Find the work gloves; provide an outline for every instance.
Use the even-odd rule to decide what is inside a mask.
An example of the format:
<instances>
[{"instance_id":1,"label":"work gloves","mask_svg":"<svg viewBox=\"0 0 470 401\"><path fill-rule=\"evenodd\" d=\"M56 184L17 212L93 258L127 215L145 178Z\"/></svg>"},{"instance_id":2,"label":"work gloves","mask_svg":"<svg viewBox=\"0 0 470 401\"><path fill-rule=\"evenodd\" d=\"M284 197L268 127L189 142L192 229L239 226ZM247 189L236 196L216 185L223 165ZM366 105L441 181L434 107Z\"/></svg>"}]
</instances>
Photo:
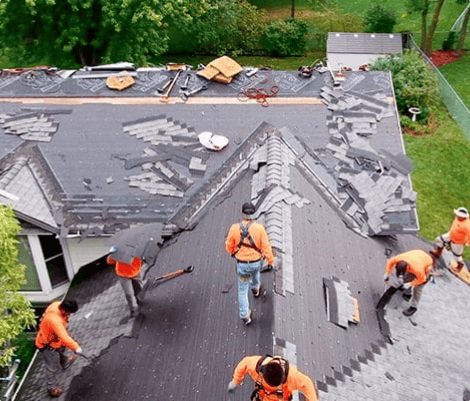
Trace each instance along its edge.
<instances>
[{"instance_id":1,"label":"work gloves","mask_svg":"<svg viewBox=\"0 0 470 401\"><path fill-rule=\"evenodd\" d=\"M229 394L233 394L238 386L238 385L233 382L233 381L230 381L229 385L228 383L228 389L227 389Z\"/></svg>"},{"instance_id":2,"label":"work gloves","mask_svg":"<svg viewBox=\"0 0 470 401\"><path fill-rule=\"evenodd\" d=\"M410 289L412 286L410 283L406 283L404 284L403 285L403 289L406 290Z\"/></svg>"},{"instance_id":3,"label":"work gloves","mask_svg":"<svg viewBox=\"0 0 470 401\"><path fill-rule=\"evenodd\" d=\"M385 280L383 281L388 281L390 276L389 277L388 273L385 273L383 279Z\"/></svg>"},{"instance_id":4,"label":"work gloves","mask_svg":"<svg viewBox=\"0 0 470 401\"><path fill-rule=\"evenodd\" d=\"M83 355L83 351L81 347L80 347L74 352L78 355Z\"/></svg>"}]
</instances>

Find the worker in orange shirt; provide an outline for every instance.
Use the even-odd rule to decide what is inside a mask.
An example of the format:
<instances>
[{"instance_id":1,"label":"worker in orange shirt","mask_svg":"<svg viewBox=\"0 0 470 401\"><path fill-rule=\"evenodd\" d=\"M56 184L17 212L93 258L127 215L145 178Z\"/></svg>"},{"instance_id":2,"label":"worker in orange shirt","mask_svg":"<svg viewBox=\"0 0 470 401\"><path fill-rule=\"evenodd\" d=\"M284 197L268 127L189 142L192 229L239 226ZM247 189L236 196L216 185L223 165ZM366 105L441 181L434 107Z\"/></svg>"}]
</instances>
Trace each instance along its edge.
<instances>
[{"instance_id":1,"label":"worker in orange shirt","mask_svg":"<svg viewBox=\"0 0 470 401\"><path fill-rule=\"evenodd\" d=\"M63 390L59 387L64 369L75 359L77 355L83 355L82 347L68 334L67 330L68 322L70 315L78 310L78 305L76 301L70 300L65 300L61 302L57 301L50 304L45 311L41 319L38 332L35 340L35 344L42 354L46 367L47 376L46 379L49 395L52 397L58 397L62 394ZM74 352L69 358L66 355L67 348Z\"/></svg>"},{"instance_id":2,"label":"worker in orange shirt","mask_svg":"<svg viewBox=\"0 0 470 401\"><path fill-rule=\"evenodd\" d=\"M464 250L464 246L470 242L470 225L469 214L466 208L462 207L453 211L457 217L455 217L449 232L436 238L435 242L436 248L430 253L437 258L441 256L444 246L449 246L457 262L457 267L454 269L459 273L464 266L464 262L462 256Z\"/></svg>"},{"instance_id":3,"label":"worker in orange shirt","mask_svg":"<svg viewBox=\"0 0 470 401\"><path fill-rule=\"evenodd\" d=\"M139 304L141 300L139 296L144 286L144 284L141 273L142 265L142 260L137 257L133 258L130 264L124 263L113 258L112 254L117 252L117 250L114 246L111 250L111 254L107 258L107 263L111 265L115 265L115 270L124 293L130 308L131 314L130 313L131 318L136 317L139 312Z\"/></svg>"},{"instance_id":4,"label":"worker in orange shirt","mask_svg":"<svg viewBox=\"0 0 470 401\"><path fill-rule=\"evenodd\" d=\"M298 391L302 392L307 401L318 401L318 393L311 379L307 376L299 371L285 359L280 357L260 356L247 356L240 361L235 370L233 377L228 386L228 392L233 394L236 389L243 381L246 374L249 374L255 383L255 389L251 399L254 401L287 401L292 399L293 392Z\"/></svg>"},{"instance_id":5,"label":"worker in orange shirt","mask_svg":"<svg viewBox=\"0 0 470 401\"><path fill-rule=\"evenodd\" d=\"M409 308L403 311L404 316L411 316L417 311L417 307L421 297L423 287L428 281L434 270L434 258L423 250L413 250L408 252L397 255L389 260L387 263L384 279L388 286L396 290L401 287L405 289L412 289L412 291ZM388 302L395 291L393 291L387 301ZM380 305L383 307L386 305Z\"/></svg>"},{"instance_id":6,"label":"worker in orange shirt","mask_svg":"<svg viewBox=\"0 0 470 401\"><path fill-rule=\"evenodd\" d=\"M261 290L260 272L262 265L262 259L266 260L269 266L273 267L275 260L272 249L264 226L254 221L253 216L255 212L255 206L251 203L244 203L242 206L242 222L232 225L227 236L226 243L226 249L229 254L237 260L238 286L239 316L247 326L252 322L252 312L249 307L248 290L250 287L255 298L259 297Z\"/></svg>"}]
</instances>

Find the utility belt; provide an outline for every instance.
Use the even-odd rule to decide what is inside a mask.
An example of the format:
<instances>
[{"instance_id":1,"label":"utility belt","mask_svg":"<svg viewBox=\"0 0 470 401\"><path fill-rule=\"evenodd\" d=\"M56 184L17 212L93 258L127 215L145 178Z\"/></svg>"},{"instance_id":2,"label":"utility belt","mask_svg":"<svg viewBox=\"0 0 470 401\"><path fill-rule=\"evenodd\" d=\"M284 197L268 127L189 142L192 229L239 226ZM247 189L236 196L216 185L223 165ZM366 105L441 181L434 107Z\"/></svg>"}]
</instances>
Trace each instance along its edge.
<instances>
[{"instance_id":1,"label":"utility belt","mask_svg":"<svg viewBox=\"0 0 470 401\"><path fill-rule=\"evenodd\" d=\"M41 352L43 352L47 350L49 351L53 351L58 352L65 347L54 348L48 344L41 348L37 347L36 348Z\"/></svg>"},{"instance_id":2,"label":"utility belt","mask_svg":"<svg viewBox=\"0 0 470 401\"><path fill-rule=\"evenodd\" d=\"M244 261L237 259L237 263L246 263L244 264L252 263L256 263L260 261L261 261L261 257L255 260L248 261Z\"/></svg>"}]
</instances>

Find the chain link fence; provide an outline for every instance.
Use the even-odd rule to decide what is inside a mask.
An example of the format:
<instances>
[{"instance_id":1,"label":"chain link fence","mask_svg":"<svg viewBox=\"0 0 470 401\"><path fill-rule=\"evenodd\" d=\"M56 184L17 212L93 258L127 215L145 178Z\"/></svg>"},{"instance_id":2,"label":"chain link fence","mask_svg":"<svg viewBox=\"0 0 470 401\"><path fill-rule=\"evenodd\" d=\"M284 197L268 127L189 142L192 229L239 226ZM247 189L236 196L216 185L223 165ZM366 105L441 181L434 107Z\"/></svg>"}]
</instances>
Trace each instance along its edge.
<instances>
[{"instance_id":1,"label":"chain link fence","mask_svg":"<svg viewBox=\"0 0 470 401\"><path fill-rule=\"evenodd\" d=\"M433 70L437 77L441 96L450 114L459 125L469 140L470 140L470 111L466 105L449 82L446 79L440 71L424 53L415 42L413 37L411 34L407 34L406 43L407 47L418 52L421 56L429 65Z\"/></svg>"}]
</instances>

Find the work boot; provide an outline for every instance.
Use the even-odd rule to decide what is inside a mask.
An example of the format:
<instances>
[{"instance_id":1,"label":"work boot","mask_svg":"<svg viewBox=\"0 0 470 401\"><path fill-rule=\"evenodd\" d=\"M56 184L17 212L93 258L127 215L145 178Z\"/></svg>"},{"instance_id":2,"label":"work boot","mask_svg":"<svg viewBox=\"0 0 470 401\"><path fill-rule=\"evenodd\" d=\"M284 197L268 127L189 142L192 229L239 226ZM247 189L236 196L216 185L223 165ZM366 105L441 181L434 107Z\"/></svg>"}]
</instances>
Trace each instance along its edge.
<instances>
[{"instance_id":1,"label":"work boot","mask_svg":"<svg viewBox=\"0 0 470 401\"><path fill-rule=\"evenodd\" d=\"M464 266L463 262L458 262L456 268L455 266L455 271L458 272L460 272Z\"/></svg>"},{"instance_id":2,"label":"work boot","mask_svg":"<svg viewBox=\"0 0 470 401\"><path fill-rule=\"evenodd\" d=\"M242 320L247 327L250 323L251 325L252 319L252 313L251 308L248 313L247 317L243 317Z\"/></svg>"},{"instance_id":3,"label":"work boot","mask_svg":"<svg viewBox=\"0 0 470 401\"><path fill-rule=\"evenodd\" d=\"M261 284L260 287L257 289L252 289L252 293L255 298L258 298L260 296L261 292Z\"/></svg>"},{"instance_id":4,"label":"work boot","mask_svg":"<svg viewBox=\"0 0 470 401\"><path fill-rule=\"evenodd\" d=\"M440 255L441 257L443 251L443 247L436 247L436 249L431 250L429 253L436 259L440 258Z\"/></svg>"},{"instance_id":5,"label":"work boot","mask_svg":"<svg viewBox=\"0 0 470 401\"><path fill-rule=\"evenodd\" d=\"M408 309L403 311L403 314L408 317L414 314L417 310L417 308L415 307L410 306Z\"/></svg>"},{"instance_id":6,"label":"work boot","mask_svg":"<svg viewBox=\"0 0 470 401\"><path fill-rule=\"evenodd\" d=\"M58 387L54 387L49 390L49 395L54 398L56 398L60 396L63 392L64 391L60 388Z\"/></svg>"}]
</instances>

